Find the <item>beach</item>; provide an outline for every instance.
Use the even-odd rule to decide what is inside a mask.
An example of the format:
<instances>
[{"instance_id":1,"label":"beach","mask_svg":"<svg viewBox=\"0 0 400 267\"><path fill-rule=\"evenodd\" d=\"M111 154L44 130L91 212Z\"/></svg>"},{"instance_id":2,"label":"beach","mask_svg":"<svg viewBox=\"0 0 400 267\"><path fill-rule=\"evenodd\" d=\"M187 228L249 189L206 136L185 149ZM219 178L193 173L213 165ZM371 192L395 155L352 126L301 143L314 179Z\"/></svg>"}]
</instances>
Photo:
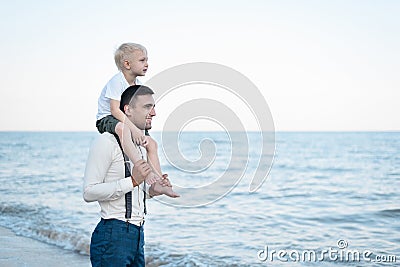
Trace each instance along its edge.
<instances>
[{"instance_id":1,"label":"beach","mask_svg":"<svg viewBox=\"0 0 400 267\"><path fill-rule=\"evenodd\" d=\"M61 267L67 267L71 266L80 267L90 267L90 261L88 255L81 255L75 252L62 249L52 245L46 244L36 240L16 235L10 230L6 228L0 227L0 266L9 267L19 267L23 266L30 267L56 266Z\"/></svg>"}]
</instances>

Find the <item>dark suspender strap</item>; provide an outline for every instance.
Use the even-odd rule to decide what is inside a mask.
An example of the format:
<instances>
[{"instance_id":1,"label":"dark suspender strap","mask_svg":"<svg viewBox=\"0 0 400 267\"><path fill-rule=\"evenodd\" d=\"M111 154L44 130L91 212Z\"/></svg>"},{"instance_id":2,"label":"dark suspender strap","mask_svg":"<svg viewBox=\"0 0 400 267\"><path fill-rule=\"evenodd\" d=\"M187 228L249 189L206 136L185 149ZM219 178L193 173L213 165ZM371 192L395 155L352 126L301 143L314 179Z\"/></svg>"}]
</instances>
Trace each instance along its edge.
<instances>
[{"instance_id":1,"label":"dark suspender strap","mask_svg":"<svg viewBox=\"0 0 400 267\"><path fill-rule=\"evenodd\" d=\"M126 219L130 219L131 218L132 210L132 193L131 191L125 194L125 209L126 207L125 217ZM124 160L125 172L125 177L131 177L131 174L129 160L128 158L123 151L122 146L120 142L119 138L115 133L114 135L121 149L123 156Z\"/></svg>"},{"instance_id":2,"label":"dark suspender strap","mask_svg":"<svg viewBox=\"0 0 400 267\"><path fill-rule=\"evenodd\" d=\"M144 191L143 189L144 195L143 199L144 207L144 214L147 215L146 200L146 182L144 182Z\"/></svg>"},{"instance_id":3,"label":"dark suspender strap","mask_svg":"<svg viewBox=\"0 0 400 267\"><path fill-rule=\"evenodd\" d=\"M143 200L144 206L144 212L145 216L147 214L146 201L146 183L144 183L144 196ZM150 136L148 131L149 130L145 129L145 134L146 136ZM143 155L142 156L143 158Z\"/></svg>"}]
</instances>

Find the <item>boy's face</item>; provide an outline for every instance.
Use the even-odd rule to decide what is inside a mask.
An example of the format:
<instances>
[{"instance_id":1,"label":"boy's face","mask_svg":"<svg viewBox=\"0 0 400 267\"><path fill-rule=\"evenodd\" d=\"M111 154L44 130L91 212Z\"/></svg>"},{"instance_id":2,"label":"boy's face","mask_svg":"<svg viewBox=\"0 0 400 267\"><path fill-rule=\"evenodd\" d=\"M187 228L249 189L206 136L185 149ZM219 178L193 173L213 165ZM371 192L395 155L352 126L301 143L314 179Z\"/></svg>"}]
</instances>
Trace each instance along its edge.
<instances>
[{"instance_id":1,"label":"boy's face","mask_svg":"<svg viewBox=\"0 0 400 267\"><path fill-rule=\"evenodd\" d=\"M147 64L148 59L147 55L144 51L140 50L134 50L132 54L129 58L130 59L125 62L125 67L130 71L132 75L137 76L143 76L146 74L148 67L148 62Z\"/></svg>"}]
</instances>

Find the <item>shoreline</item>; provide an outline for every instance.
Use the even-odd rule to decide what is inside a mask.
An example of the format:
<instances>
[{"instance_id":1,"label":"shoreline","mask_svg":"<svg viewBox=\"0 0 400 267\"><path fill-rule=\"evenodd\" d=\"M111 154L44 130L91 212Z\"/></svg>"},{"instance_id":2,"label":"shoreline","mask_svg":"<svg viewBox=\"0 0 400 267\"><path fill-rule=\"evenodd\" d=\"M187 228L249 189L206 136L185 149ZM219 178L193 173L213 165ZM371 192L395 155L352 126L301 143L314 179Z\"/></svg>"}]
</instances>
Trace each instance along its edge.
<instances>
[{"instance_id":1,"label":"shoreline","mask_svg":"<svg viewBox=\"0 0 400 267\"><path fill-rule=\"evenodd\" d=\"M34 239L17 235L10 229L0 226L0 266L15 267L25 266L28 267L37 267L50 266L67 267L71 266L82 267L91 267L89 256L76 253L76 252L65 250L54 245L44 243Z\"/></svg>"}]
</instances>

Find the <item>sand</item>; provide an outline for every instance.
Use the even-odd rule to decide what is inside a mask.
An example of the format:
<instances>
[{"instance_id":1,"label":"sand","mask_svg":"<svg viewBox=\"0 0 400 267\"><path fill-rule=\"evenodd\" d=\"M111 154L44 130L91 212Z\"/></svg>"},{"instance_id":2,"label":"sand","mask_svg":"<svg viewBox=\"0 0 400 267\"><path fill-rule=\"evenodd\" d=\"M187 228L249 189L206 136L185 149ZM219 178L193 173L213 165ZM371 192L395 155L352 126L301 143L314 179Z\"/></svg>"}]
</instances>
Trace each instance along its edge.
<instances>
[{"instance_id":1,"label":"sand","mask_svg":"<svg viewBox=\"0 0 400 267\"><path fill-rule=\"evenodd\" d=\"M10 230L6 228L0 227L0 266L9 267L51 267L55 266L60 267L68 267L72 266L77 267L91 267L89 256L81 255L75 252L70 251L32 239L16 235Z\"/></svg>"}]
</instances>

